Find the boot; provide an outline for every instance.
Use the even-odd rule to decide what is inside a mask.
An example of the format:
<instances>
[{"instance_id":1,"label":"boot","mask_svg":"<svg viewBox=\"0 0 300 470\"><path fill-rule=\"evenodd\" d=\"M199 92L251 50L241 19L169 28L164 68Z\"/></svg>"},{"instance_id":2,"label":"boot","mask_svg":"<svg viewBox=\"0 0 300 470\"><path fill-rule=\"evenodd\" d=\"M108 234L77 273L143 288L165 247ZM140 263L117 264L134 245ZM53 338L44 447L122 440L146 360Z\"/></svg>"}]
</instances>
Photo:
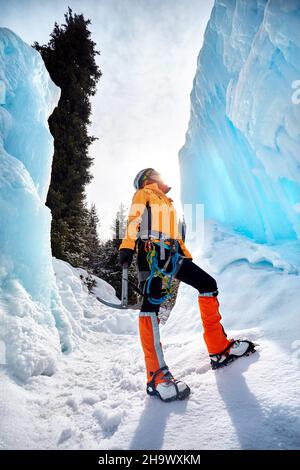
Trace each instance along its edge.
<instances>
[{"instance_id":1,"label":"boot","mask_svg":"<svg viewBox=\"0 0 300 470\"><path fill-rule=\"evenodd\" d=\"M163 371L160 369L153 374L151 381L147 383L147 394L151 396L155 396L159 397L163 401L168 402L176 400L183 400L187 398L190 393L190 389L187 384L181 381L176 380L169 371L167 367L165 368L164 380L156 384L155 381L156 375L161 373Z\"/></svg>"},{"instance_id":2,"label":"boot","mask_svg":"<svg viewBox=\"0 0 300 470\"><path fill-rule=\"evenodd\" d=\"M250 354L255 352L255 344L250 341L246 340L233 340L225 350L221 354L210 355L212 369L217 369L226 366L235 360L241 357L246 356Z\"/></svg>"}]
</instances>

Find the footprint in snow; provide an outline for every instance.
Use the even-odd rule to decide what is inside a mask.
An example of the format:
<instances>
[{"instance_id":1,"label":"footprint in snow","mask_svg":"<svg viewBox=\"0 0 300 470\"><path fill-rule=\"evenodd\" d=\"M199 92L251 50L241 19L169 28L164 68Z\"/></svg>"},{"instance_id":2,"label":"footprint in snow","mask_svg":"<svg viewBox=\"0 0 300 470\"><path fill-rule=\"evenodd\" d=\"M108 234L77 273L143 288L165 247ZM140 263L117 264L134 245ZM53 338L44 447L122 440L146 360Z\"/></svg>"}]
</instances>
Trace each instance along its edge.
<instances>
[{"instance_id":1,"label":"footprint in snow","mask_svg":"<svg viewBox=\"0 0 300 470\"><path fill-rule=\"evenodd\" d=\"M107 399L108 397L107 393L102 391L96 394L87 395L83 397L82 403L85 404L92 406L99 402L99 401L103 401Z\"/></svg>"},{"instance_id":2,"label":"footprint in snow","mask_svg":"<svg viewBox=\"0 0 300 470\"><path fill-rule=\"evenodd\" d=\"M66 441L72 436L72 432L71 428L67 428L62 431L57 444L59 445L65 442Z\"/></svg>"},{"instance_id":3,"label":"footprint in snow","mask_svg":"<svg viewBox=\"0 0 300 470\"><path fill-rule=\"evenodd\" d=\"M98 406L94 411L93 415L97 420L102 430L105 437L110 437L114 435L118 428L124 416L124 412L117 409L106 408L102 406Z\"/></svg>"},{"instance_id":4,"label":"footprint in snow","mask_svg":"<svg viewBox=\"0 0 300 470\"><path fill-rule=\"evenodd\" d=\"M78 405L75 399L71 398L69 398L66 402L65 404L69 407L75 412L78 412Z\"/></svg>"},{"instance_id":5,"label":"footprint in snow","mask_svg":"<svg viewBox=\"0 0 300 470\"><path fill-rule=\"evenodd\" d=\"M199 374L199 375L204 374L207 372L211 371L211 367L210 364L205 364L205 365L198 367L194 367L186 368L183 370L181 375L183 376L190 375L194 373Z\"/></svg>"}]
</instances>

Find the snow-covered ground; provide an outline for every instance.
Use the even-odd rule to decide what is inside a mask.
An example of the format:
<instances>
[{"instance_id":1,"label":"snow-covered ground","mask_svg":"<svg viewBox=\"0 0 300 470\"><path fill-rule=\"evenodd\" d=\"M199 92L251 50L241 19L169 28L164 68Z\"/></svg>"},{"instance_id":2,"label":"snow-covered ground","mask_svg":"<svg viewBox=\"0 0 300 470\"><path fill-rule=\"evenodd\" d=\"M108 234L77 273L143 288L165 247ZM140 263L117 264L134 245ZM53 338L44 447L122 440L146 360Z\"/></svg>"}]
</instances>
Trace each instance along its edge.
<instances>
[{"instance_id":1,"label":"snow-covered ground","mask_svg":"<svg viewBox=\"0 0 300 470\"><path fill-rule=\"evenodd\" d=\"M176 305L166 325L160 327L167 363L176 376L185 380L193 390L188 401L166 404L146 396L143 358L137 331L137 311L113 310L99 303L93 295L89 295L80 278L83 273L54 258L54 268L60 295L64 305L73 311L73 352L61 356L56 373L51 376L42 375L31 377L24 383L12 376L8 367L2 363L0 374L1 391L0 396L0 449L55 449L291 449L300 448L300 323L298 298L299 284L298 266L281 258L277 250L252 243L227 231L211 222L207 227L203 253L195 253L197 261L218 279L223 322L230 336L250 338L259 344L257 354L242 359L222 370L211 371L202 337L197 302L197 294L192 288L181 285ZM97 293L113 300L113 290L99 279Z\"/></svg>"}]
</instances>

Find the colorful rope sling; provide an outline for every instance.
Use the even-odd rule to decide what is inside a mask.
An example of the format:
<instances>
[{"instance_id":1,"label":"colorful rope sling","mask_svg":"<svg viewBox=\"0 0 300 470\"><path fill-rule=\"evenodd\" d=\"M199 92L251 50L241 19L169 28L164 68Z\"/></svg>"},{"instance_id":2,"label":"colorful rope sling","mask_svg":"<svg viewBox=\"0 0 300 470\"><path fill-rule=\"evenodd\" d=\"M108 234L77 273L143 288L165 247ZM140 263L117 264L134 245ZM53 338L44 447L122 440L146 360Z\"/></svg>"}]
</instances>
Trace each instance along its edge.
<instances>
[{"instance_id":1,"label":"colorful rope sling","mask_svg":"<svg viewBox=\"0 0 300 470\"><path fill-rule=\"evenodd\" d=\"M166 244L164 244L165 249L169 250L169 256L166 262L162 268L159 267L157 251L155 245L160 245L160 242L152 242L151 240L147 240L145 244L145 249L147 253L146 259L149 265L150 270L150 274L146 282L146 292L149 302L153 304L158 305L166 301L173 295L172 288L171 284L174 276L178 270L180 259L181 261L182 257L179 253L179 244L177 240L174 240L174 243L172 247ZM154 277L159 277L166 282L164 289L165 294L159 298L154 298L150 296L151 288L151 283ZM167 269L171 264L171 268L167 273Z\"/></svg>"}]
</instances>

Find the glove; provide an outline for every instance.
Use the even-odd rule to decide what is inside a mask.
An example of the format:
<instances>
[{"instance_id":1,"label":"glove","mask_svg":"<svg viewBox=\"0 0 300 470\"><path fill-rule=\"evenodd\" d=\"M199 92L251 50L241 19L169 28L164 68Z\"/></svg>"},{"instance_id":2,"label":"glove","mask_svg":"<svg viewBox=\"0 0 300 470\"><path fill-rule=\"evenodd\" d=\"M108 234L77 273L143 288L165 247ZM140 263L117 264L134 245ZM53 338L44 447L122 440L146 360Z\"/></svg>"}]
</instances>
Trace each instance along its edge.
<instances>
[{"instance_id":1,"label":"glove","mask_svg":"<svg viewBox=\"0 0 300 470\"><path fill-rule=\"evenodd\" d=\"M121 266L123 267L125 263L128 265L128 269L132 263L134 251L130 249L126 248L123 248L119 250L119 261Z\"/></svg>"}]
</instances>

